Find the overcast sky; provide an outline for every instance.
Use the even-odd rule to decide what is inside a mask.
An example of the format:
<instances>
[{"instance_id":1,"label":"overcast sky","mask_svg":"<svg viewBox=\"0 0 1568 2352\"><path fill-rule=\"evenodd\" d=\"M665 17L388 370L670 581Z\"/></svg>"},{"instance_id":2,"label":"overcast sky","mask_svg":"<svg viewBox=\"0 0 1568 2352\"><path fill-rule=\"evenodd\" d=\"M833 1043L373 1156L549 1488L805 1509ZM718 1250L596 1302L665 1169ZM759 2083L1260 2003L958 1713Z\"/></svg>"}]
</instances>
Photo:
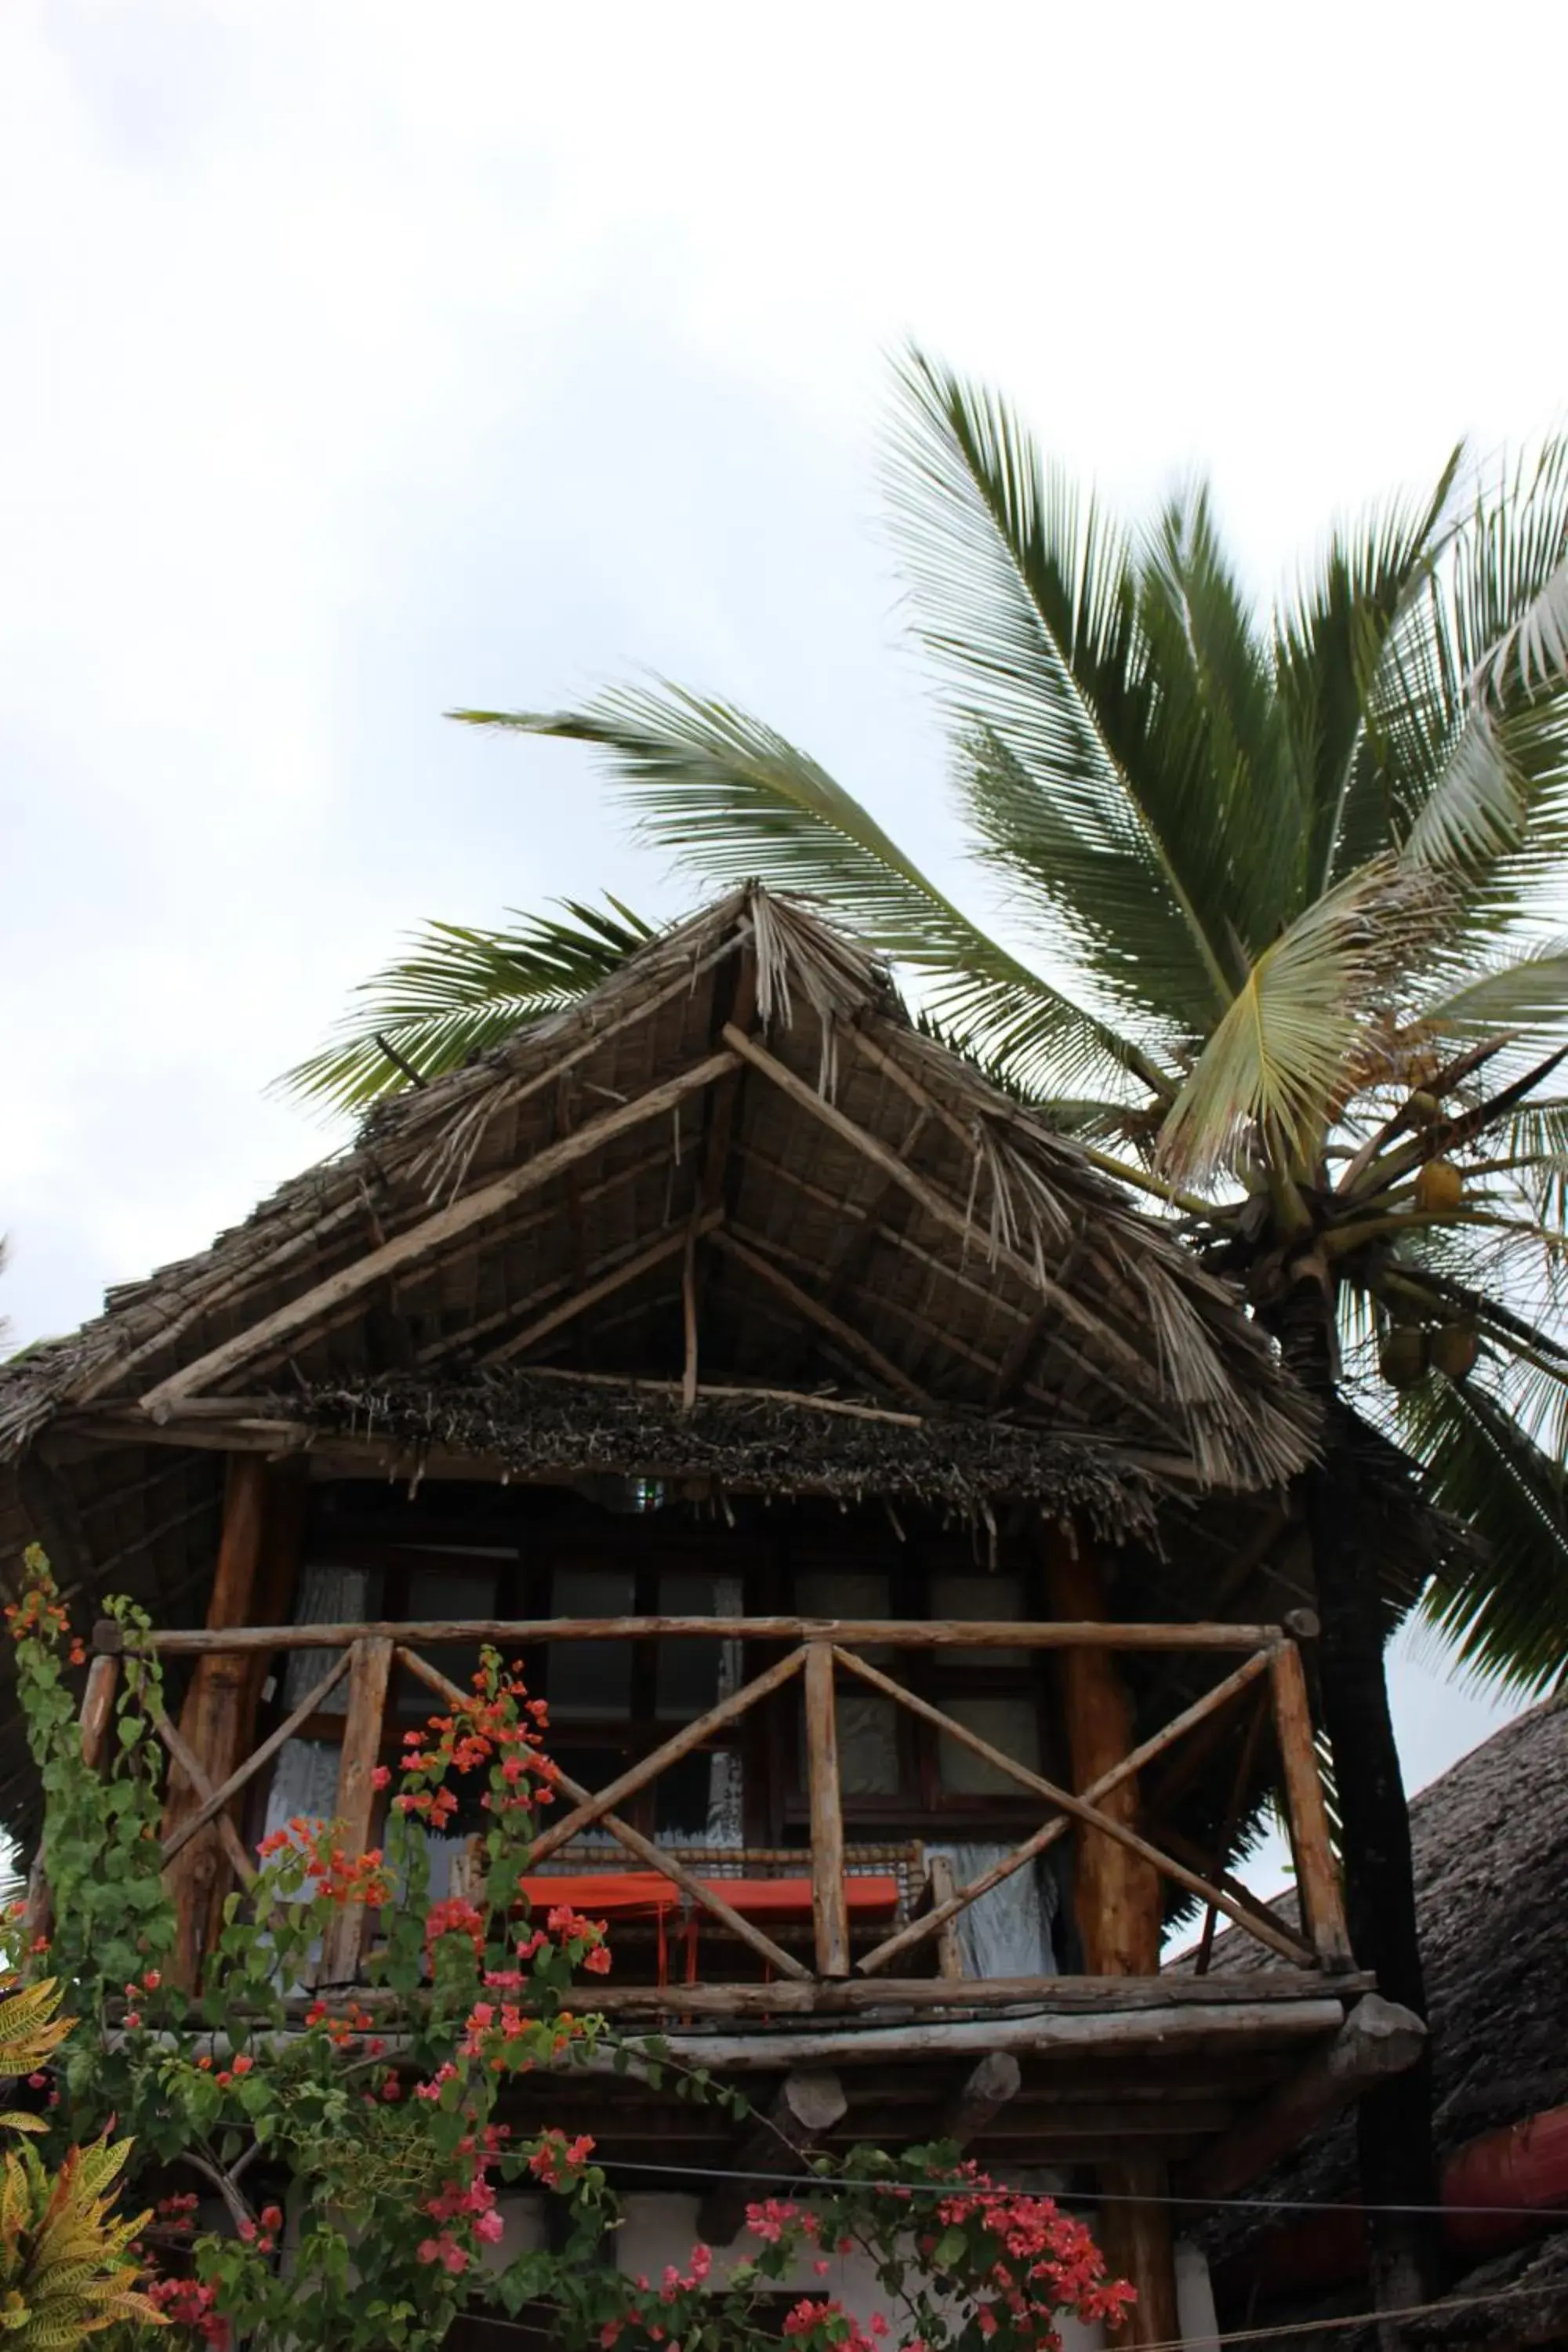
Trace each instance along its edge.
<instances>
[{"instance_id":1,"label":"overcast sky","mask_svg":"<svg viewBox=\"0 0 1568 2352\"><path fill-rule=\"evenodd\" d=\"M900 625L875 491L889 352L908 335L1005 386L1054 451L1132 504L1200 467L1262 593L1339 510L1435 472L1461 432L1488 450L1563 421L1568 357L1558 233L1568 13L1556 5L1075 5L619 6L386 0L5 0L0 9L0 846L7 971L0 1212L14 1254L0 1296L18 1341L75 1326L113 1282L195 1248L335 1138L263 1092L278 1070L318 1044L351 985L425 915L478 922L607 885L662 915L690 895L619 838L578 752L482 738L441 720L449 705L545 706L642 667L751 703L813 751L972 904L942 802L940 743ZM1417 1784L1485 1733L1494 1712L1406 1660L1396 1675L1407 1770Z\"/></svg>"}]
</instances>

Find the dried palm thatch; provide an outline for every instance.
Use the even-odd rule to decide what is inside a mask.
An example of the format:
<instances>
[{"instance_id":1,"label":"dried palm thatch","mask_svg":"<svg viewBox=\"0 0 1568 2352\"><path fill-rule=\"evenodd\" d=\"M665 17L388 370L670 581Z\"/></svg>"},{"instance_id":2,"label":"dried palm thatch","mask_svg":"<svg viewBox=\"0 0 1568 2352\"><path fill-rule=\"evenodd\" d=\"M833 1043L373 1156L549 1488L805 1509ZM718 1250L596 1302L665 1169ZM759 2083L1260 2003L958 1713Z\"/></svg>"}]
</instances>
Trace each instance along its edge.
<instances>
[{"instance_id":1,"label":"dried palm thatch","mask_svg":"<svg viewBox=\"0 0 1568 2352\"><path fill-rule=\"evenodd\" d=\"M594 996L442 1083L401 1097L374 1118L357 1148L296 1181L203 1255L110 1295L106 1314L72 1339L37 1349L0 1375L0 1454L16 1456L64 1414L131 1408L177 1419L192 1400L251 1392L285 1365L291 1386L342 1373L414 1369L431 1377L525 1356L521 1341L541 1308L597 1288L603 1297L556 1319L562 1340L528 1356L567 1362L591 1336L597 1367L652 1375L673 1368L660 1342L681 1294L686 1226L706 1216L735 1248L705 1251L700 1379L758 1382L802 1348L801 1313L780 1345L777 1276L844 1303L844 1336L814 1323L825 1370L865 1397L993 1412L1094 1439L1185 1483L1243 1490L1288 1479L1311 1450L1311 1414L1232 1295L1065 1140L913 1027L876 959L815 911L752 887L652 943ZM668 1243L669 1261L621 1281L629 1261ZM1004 1380L1026 1327L1037 1325L1029 1362ZM407 1346L388 1351L374 1335L390 1313Z\"/></svg>"}]
</instances>

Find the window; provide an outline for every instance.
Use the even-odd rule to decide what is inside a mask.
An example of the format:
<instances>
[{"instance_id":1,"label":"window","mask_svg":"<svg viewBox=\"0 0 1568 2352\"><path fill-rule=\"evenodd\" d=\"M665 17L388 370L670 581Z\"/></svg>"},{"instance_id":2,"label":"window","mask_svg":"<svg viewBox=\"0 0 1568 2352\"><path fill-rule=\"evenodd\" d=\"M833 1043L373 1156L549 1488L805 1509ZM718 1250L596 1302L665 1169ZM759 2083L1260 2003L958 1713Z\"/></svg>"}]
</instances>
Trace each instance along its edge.
<instances>
[{"instance_id":1,"label":"window","mask_svg":"<svg viewBox=\"0 0 1568 2352\"><path fill-rule=\"evenodd\" d=\"M633 1643L628 1640L556 1642L549 1646L546 1691L552 1724L595 1718L626 1718L632 1710ZM635 1607L634 1576L628 1570L556 1569L552 1580L552 1614L560 1619L598 1619L631 1615Z\"/></svg>"},{"instance_id":2,"label":"window","mask_svg":"<svg viewBox=\"0 0 1568 2352\"><path fill-rule=\"evenodd\" d=\"M944 1714L1027 1769L1041 1770L1039 1706L1033 1695L1001 1696L953 1694L940 1700ZM938 1738L938 1768L941 1789L953 1795L1028 1798L1029 1791L1002 1769L942 1731Z\"/></svg>"}]
</instances>

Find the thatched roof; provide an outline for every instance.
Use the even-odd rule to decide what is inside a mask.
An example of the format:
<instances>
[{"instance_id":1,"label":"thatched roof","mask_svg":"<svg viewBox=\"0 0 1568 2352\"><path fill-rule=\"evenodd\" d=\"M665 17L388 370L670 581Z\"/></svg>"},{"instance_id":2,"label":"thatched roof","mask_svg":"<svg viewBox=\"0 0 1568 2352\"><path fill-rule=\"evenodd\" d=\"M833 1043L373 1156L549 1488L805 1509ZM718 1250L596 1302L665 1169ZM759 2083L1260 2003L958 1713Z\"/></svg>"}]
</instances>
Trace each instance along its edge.
<instances>
[{"instance_id":1,"label":"thatched roof","mask_svg":"<svg viewBox=\"0 0 1568 2352\"><path fill-rule=\"evenodd\" d=\"M1273 1485L1300 1466L1310 1446L1310 1414L1233 1296L1066 1140L914 1029L878 961L813 911L755 889L733 896L652 944L592 997L454 1076L387 1105L355 1148L296 1179L205 1254L110 1293L102 1318L0 1370L0 1455L16 1455L66 1412L128 1406L283 1308L300 1309L277 1337L203 1374L203 1395L256 1394L285 1367L289 1389L401 1368L375 1328L391 1307L422 1376L463 1376L500 1358L558 1360L561 1344L516 1347L535 1309L601 1281L615 1312L591 1318L598 1366L680 1372L679 1352L660 1345L680 1297L680 1244L694 1208L721 1211L721 1240L705 1255L701 1377L754 1381L775 1368L780 1316L803 1334L785 1294L739 1253L763 1256L776 1275L830 1271L851 1229L864 1244L839 1293L866 1349L847 1349L825 1332L809 1374L902 1406L918 1387L936 1407L987 1411L1026 1328L1041 1325L1026 1371L1007 1383L1016 1417L1081 1431L1160 1474L1236 1490ZM755 1015L741 1023L774 1060L773 1075L739 1063L681 1093L681 1076L720 1054L743 965L754 974ZM528 1184L486 1211L480 1195L595 1122L606 1137L545 1187ZM652 1241L671 1250L643 1281L607 1286ZM728 1125L718 1183L705 1186L704 1143L721 1115ZM672 1097L661 1117L605 1118L662 1089ZM457 1204L475 1214L443 1240L431 1220ZM827 1123L776 1082L779 1069L811 1103L827 1101L839 1118ZM580 1316L560 1327L568 1357L591 1323ZM877 1151L909 1169L916 1193L892 1181Z\"/></svg>"},{"instance_id":2,"label":"thatched roof","mask_svg":"<svg viewBox=\"0 0 1568 2352\"><path fill-rule=\"evenodd\" d=\"M1562 1894L1568 1878L1568 1698L1550 1701L1507 1726L1413 1799L1411 1815L1416 1890L1429 2011L1437 2148L1443 2158L1482 2133L1568 2102L1568 1912ZM1249 2197L1324 2205L1355 2197L1354 2122L1348 2115L1248 2190ZM1207 2225L1213 2254L1240 2272L1258 2258L1269 2235L1290 2225L1245 2213L1219 2217ZM1247 1969L1268 1961L1259 1946L1229 1932L1215 1941L1214 1966ZM1441 2324L1455 2342L1498 2341L1498 2332L1458 2312ZM1545 2258L1538 2247L1493 2265L1500 2282ZM1559 2259L1557 2274L1568 2282L1568 2263ZM1293 1897L1275 1906L1289 1918Z\"/></svg>"}]
</instances>

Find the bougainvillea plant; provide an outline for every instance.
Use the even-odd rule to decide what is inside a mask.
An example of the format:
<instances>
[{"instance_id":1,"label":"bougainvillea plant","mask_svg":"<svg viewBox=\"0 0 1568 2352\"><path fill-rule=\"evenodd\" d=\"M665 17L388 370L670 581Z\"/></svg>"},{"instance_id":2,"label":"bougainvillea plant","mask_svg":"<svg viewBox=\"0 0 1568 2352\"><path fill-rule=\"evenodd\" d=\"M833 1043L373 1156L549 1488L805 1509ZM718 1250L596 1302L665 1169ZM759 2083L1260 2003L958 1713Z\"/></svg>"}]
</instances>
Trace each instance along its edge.
<instances>
[{"instance_id":1,"label":"bougainvillea plant","mask_svg":"<svg viewBox=\"0 0 1568 2352\"><path fill-rule=\"evenodd\" d=\"M1001 2189L942 2146L816 2160L797 2195L753 2202L734 2247L698 2245L656 2279L621 2267L614 2255L622 2207L588 2137L514 2127L516 2079L540 2070L633 2070L658 2088L746 2111L738 2093L674 2061L660 2037L618 2034L574 1986L610 1968L604 1925L565 1906L531 1910L523 1887L535 1822L554 1796L543 1703L489 1649L468 1696L405 1737L400 1767L376 1772L388 1795L384 1848L349 1853L335 1824L297 1818L263 1842L255 1887L227 1898L221 1935L194 1996L167 1981L175 1927L162 1878L159 1665L132 1646L146 1621L126 1603L115 1609L128 1639L110 1749L100 1769L84 1764L69 1674L83 1662L40 1552L12 1614L22 1702L47 1802L42 1853L54 1912L47 1948L22 1916L9 1922L12 1981L46 1969L66 1983L88 2024L36 2078L44 2118L64 2144L117 2129L133 2136L136 2186L154 2202L139 2250L158 2333L225 2352L330 2344L342 2352L433 2352L465 2310L539 2314L563 2352L730 2352L771 2343L810 2352L1028 2352L1055 2344L1061 2313L1118 2325L1132 2290L1109 2278L1089 2232L1047 2198ZM461 1791L486 1819L468 1892L431 1900L428 1833L451 1821ZM311 1990L324 1936L347 1908L365 1915L363 1979L357 1990ZM522 2190L551 2200L554 2220L537 2243L510 2244L504 2200ZM831 2290L838 2257L863 2256L882 2307L856 2315ZM155 2340L144 2320L100 2340L122 2352ZM781 2145L780 2173L799 2174L801 2159Z\"/></svg>"}]
</instances>

